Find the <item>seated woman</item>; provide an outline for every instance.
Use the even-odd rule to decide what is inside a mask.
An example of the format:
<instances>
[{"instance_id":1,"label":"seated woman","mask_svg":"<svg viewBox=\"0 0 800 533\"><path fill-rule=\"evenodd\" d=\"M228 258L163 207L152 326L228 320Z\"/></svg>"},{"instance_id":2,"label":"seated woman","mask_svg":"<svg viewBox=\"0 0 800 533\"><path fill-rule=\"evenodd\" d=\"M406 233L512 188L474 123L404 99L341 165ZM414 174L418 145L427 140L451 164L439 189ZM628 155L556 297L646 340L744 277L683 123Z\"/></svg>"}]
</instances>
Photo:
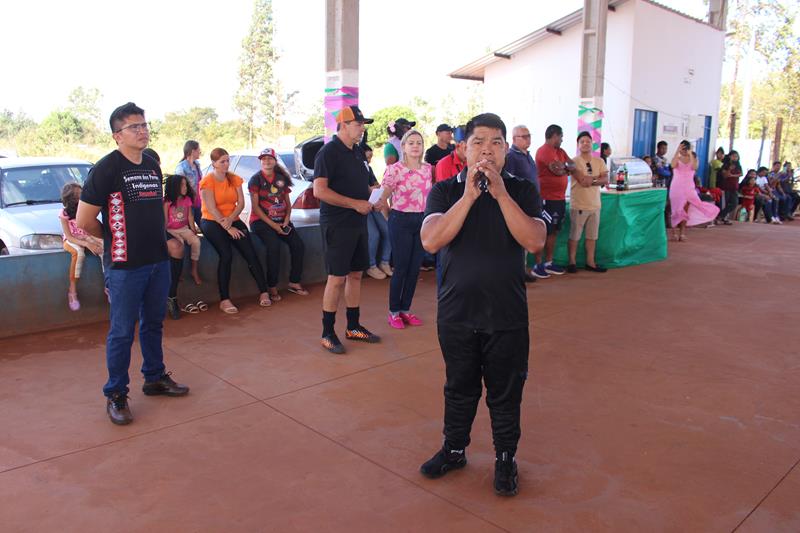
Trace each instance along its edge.
<instances>
[{"instance_id":1,"label":"seated woman","mask_svg":"<svg viewBox=\"0 0 800 533\"><path fill-rule=\"evenodd\" d=\"M304 243L290 221L291 205L289 195L291 191L292 181L288 173L277 164L276 153L272 148L266 148L258 155L262 168L250 178L248 185L251 201L250 229L261 239L266 249L267 281L270 298L275 302L281 300L277 287L279 276L281 250L280 241L289 247L291 258L288 291L304 296L309 294L300 283L303 269Z\"/></svg>"},{"instance_id":2,"label":"seated woman","mask_svg":"<svg viewBox=\"0 0 800 533\"><path fill-rule=\"evenodd\" d=\"M221 148L215 148L210 154L213 170L201 180L200 185L202 200L202 212L201 229L206 238L219 255L217 276L220 296L220 309L226 313L231 314L239 312L229 298L229 289L233 256L232 248L236 248L246 262L250 271L260 290L259 305L266 307L272 304L261 265L257 258L246 225L238 217L244 207L244 194L242 188L243 178L228 172L230 161L228 152Z\"/></svg>"}]
</instances>

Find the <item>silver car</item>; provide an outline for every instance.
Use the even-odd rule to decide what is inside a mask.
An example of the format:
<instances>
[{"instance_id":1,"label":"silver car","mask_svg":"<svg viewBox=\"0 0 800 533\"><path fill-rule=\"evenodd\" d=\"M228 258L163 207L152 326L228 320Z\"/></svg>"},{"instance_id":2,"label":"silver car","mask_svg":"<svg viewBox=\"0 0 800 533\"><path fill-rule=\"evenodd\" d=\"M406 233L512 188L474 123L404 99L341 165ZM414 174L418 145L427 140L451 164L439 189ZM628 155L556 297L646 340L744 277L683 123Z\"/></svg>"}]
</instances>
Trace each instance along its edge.
<instances>
[{"instance_id":1,"label":"silver car","mask_svg":"<svg viewBox=\"0 0 800 533\"><path fill-rule=\"evenodd\" d=\"M62 227L58 216L63 208L61 201L61 189L66 183L73 182L83 184L92 166L90 162L74 159L35 157L21 157L19 158L0 158L0 255L15 255L62 249Z\"/></svg>"},{"instance_id":2,"label":"silver car","mask_svg":"<svg viewBox=\"0 0 800 533\"><path fill-rule=\"evenodd\" d=\"M291 220L296 227L319 224L319 202L313 194L312 181L299 177L295 177L297 171L288 169L280 156L277 161L279 166L288 172L293 178L293 184L290 199L292 207ZM261 163L258 158L259 150L248 150L231 153L229 171L239 176L244 180L245 195L245 206L240 218L244 221L248 221L251 209L251 200L250 195L247 191L247 184L252 176L261 170ZM210 173L212 169L210 166L205 169L204 174Z\"/></svg>"}]
</instances>

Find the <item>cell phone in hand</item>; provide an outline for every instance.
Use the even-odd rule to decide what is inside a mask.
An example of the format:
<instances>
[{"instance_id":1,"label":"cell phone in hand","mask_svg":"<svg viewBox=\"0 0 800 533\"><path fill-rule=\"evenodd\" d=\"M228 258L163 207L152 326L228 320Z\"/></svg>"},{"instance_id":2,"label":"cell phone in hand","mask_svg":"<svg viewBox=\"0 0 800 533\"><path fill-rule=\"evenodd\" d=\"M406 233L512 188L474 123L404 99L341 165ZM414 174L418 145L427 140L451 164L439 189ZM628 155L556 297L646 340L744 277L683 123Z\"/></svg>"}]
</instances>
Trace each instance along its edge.
<instances>
[{"instance_id":1,"label":"cell phone in hand","mask_svg":"<svg viewBox=\"0 0 800 533\"><path fill-rule=\"evenodd\" d=\"M284 234L288 234L291 232L292 228L290 225L284 225L282 226L281 227L281 231L282 230Z\"/></svg>"}]
</instances>

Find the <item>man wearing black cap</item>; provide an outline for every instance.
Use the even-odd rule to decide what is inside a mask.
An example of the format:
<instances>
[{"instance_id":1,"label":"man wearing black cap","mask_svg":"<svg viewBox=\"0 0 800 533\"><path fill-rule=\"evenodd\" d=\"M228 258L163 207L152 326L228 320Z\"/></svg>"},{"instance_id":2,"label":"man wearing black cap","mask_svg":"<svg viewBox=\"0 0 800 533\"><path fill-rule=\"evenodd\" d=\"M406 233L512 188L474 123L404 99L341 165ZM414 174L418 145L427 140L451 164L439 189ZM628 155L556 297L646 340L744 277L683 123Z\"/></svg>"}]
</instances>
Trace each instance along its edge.
<instances>
[{"instance_id":1,"label":"man wearing black cap","mask_svg":"<svg viewBox=\"0 0 800 533\"><path fill-rule=\"evenodd\" d=\"M357 106L344 107L336 116L337 133L318 153L315 158L313 192L320 201L320 221L326 266L328 276L323 298L323 317L322 346L332 353L341 354L346 351L334 331L335 316L340 297L343 291L347 309L346 339L376 344L380 339L360 324L360 291L362 274L369 266L367 215L374 207L368 200L370 196L370 177L369 166L359 143L364 133L364 125L374 121L365 117Z\"/></svg>"},{"instance_id":2,"label":"man wearing black cap","mask_svg":"<svg viewBox=\"0 0 800 533\"><path fill-rule=\"evenodd\" d=\"M466 126L467 166L456 177L435 183L429 195L421 233L423 248L432 253L439 252L443 274L438 296L437 331L446 370L444 424L444 443L440 451L420 467L423 475L434 479L466 465L465 449L470 443L470 432L482 392L482 381L486 387L496 457L494 483L495 493L512 497L518 490L517 466L514 457L520 436L520 405L528 368L529 326L523 261L525 250L540 251L547 236L538 193L532 182L514 177L503 170L506 153L506 127L498 115L487 113L472 118Z\"/></svg>"},{"instance_id":3,"label":"man wearing black cap","mask_svg":"<svg viewBox=\"0 0 800 533\"><path fill-rule=\"evenodd\" d=\"M399 118L387 124L388 141L384 146L384 155L386 167L400 160L402 153L401 140L404 134L416 125L416 121L410 121L404 118Z\"/></svg>"},{"instance_id":4,"label":"man wearing black cap","mask_svg":"<svg viewBox=\"0 0 800 533\"><path fill-rule=\"evenodd\" d=\"M453 151L455 147L452 143L453 137L453 128L444 122L438 126L436 130L437 139L437 143L431 146L425 153L424 160L435 168L435 167L439 160L448 155ZM435 180L435 173L434 175L434 182Z\"/></svg>"}]
</instances>

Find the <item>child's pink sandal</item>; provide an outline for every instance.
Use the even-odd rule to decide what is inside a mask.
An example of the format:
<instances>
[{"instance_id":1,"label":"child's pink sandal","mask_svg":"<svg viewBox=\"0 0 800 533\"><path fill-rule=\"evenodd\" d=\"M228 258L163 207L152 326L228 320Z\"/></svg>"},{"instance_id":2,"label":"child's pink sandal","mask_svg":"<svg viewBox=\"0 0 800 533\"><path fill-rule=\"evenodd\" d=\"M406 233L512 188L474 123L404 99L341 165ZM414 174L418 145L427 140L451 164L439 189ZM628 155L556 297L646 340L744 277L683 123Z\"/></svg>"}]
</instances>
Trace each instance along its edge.
<instances>
[{"instance_id":1,"label":"child's pink sandal","mask_svg":"<svg viewBox=\"0 0 800 533\"><path fill-rule=\"evenodd\" d=\"M78 293L68 292L68 303L70 310L74 311L78 311L80 308L80 303L76 294Z\"/></svg>"}]
</instances>

